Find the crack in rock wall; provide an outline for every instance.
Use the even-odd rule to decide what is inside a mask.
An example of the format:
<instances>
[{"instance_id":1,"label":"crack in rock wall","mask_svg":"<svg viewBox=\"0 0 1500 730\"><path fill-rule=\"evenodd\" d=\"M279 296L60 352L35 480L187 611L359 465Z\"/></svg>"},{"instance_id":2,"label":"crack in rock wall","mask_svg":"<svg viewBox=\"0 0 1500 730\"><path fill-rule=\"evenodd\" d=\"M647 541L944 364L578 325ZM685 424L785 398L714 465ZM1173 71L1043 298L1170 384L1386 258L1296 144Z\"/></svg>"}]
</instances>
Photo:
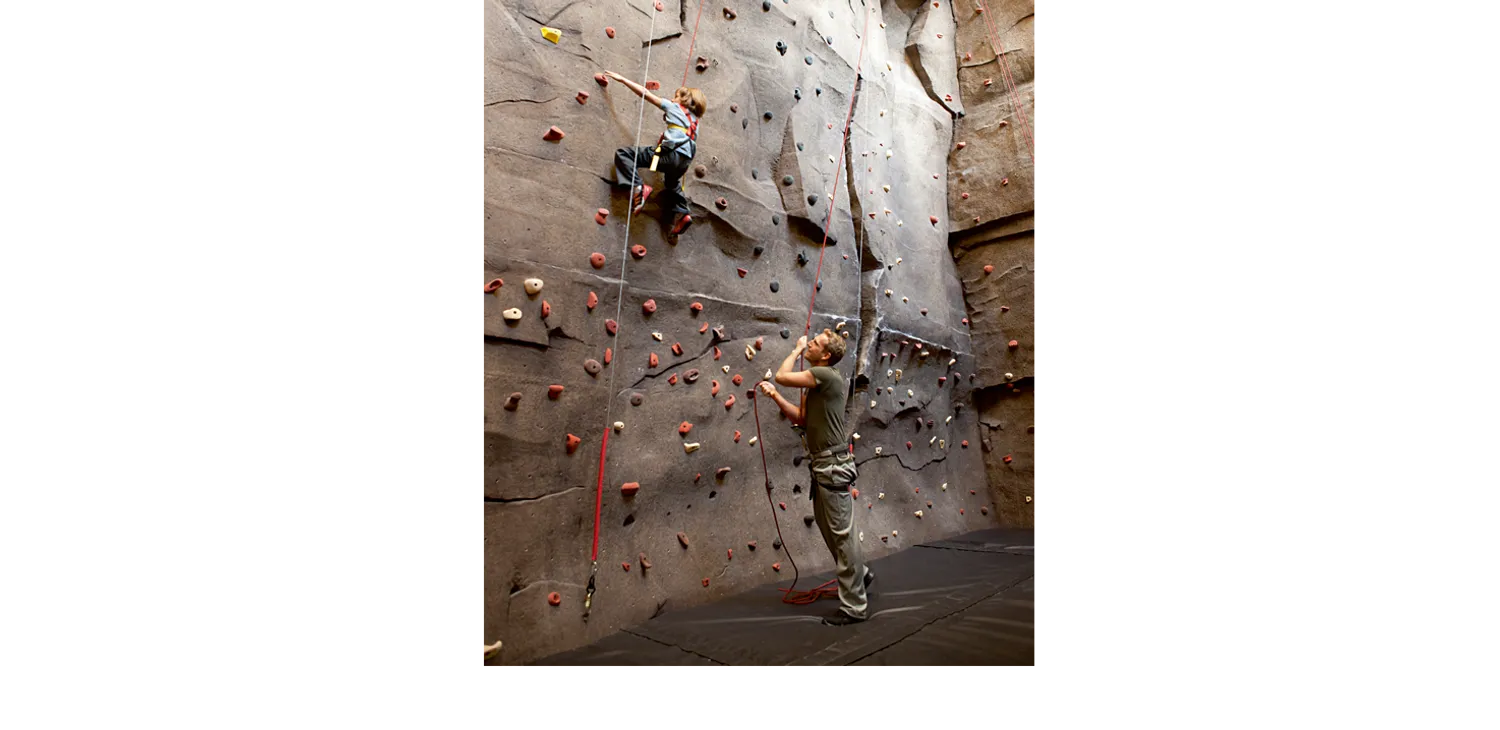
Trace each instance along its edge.
<instances>
[{"instance_id":1,"label":"crack in rock wall","mask_svg":"<svg viewBox=\"0 0 1500 730\"><path fill-rule=\"evenodd\" d=\"M962 226L951 190L989 174L977 167L960 176L952 169L954 141L965 133L964 21L947 2L734 2L698 7L684 1L609 4L588 0L487 2L484 113L485 215L483 282L504 282L484 296L485 562L484 641L505 645L488 663L519 664L585 644L659 614L789 577L789 549L805 576L834 565L814 525L800 443L771 400L750 398L753 386L791 351L816 293L811 329L838 328L848 333L849 352L838 367L852 385L847 418L860 468L856 526L869 559L922 542L999 524L1002 514L983 447L994 350L969 330L976 300L965 283L969 266L949 237ZM695 222L679 239L669 240L670 215L654 195L640 215L628 216L627 194L612 186L615 148L635 144L642 101L616 81L602 88L593 76L606 69L659 82L664 97L679 85L686 65L687 85L703 89L710 107L699 124L697 157L683 184ZM600 448L608 429L595 599L588 622L583 619ZM660 111L645 110L638 141L652 144L663 128ZM770 464L770 501L761 467L761 445ZM556 45L542 37L543 25L562 31ZM776 546L775 510L787 545ZM847 146L841 132L854 102ZM541 279L541 290L527 293L527 279ZM661 176L644 172L647 182L660 190ZM868 27L859 77L861 29ZM565 136L543 139L553 125Z\"/></svg>"}]
</instances>

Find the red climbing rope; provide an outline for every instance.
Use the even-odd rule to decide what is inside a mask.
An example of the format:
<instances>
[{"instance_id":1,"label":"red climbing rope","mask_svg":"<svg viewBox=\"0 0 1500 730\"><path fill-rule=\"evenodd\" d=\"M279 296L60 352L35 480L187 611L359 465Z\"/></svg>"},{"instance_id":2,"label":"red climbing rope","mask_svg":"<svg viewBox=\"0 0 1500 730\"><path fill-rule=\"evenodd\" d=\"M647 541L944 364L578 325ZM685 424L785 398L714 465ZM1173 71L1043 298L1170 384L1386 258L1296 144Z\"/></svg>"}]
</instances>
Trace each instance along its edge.
<instances>
[{"instance_id":1,"label":"red climbing rope","mask_svg":"<svg viewBox=\"0 0 1500 730\"><path fill-rule=\"evenodd\" d=\"M800 575L789 546L782 537L775 503L772 499L772 490L765 454L764 442L761 438L756 389L752 388L750 392L756 421L757 439L761 452L766 486L766 494L778 535L778 540L785 549L794 570L794 579L791 586L782 590L784 594L781 602L798 605L809 605L824 597L837 598L836 577L808 591L798 592L794 590ZM827 242L828 232L836 200L836 193L845 149L848 145L848 137L854 104L859 90L863 51L867 35L869 14L867 12L861 36L861 43L855 70L856 74L844 127L832 191L828 197L829 211L826 219L813 292L810 300L808 316L804 331L804 337L810 330L810 325ZM816 484L809 484L809 490L815 489Z\"/></svg>"},{"instance_id":2,"label":"red climbing rope","mask_svg":"<svg viewBox=\"0 0 1500 730\"><path fill-rule=\"evenodd\" d=\"M1034 163L1034 141L1029 120L1021 103L1020 96L1006 57L1003 43L999 41L997 32L992 23L991 15L984 0L977 0L983 15L986 28L1001 76L1016 115L1019 129L1028 148L1028 152Z\"/></svg>"},{"instance_id":3,"label":"red climbing rope","mask_svg":"<svg viewBox=\"0 0 1500 730\"><path fill-rule=\"evenodd\" d=\"M697 16L692 37L687 55L687 60L685 64L683 78L681 86L685 86L689 68L692 63L693 55L698 27L698 21L701 20L701 14L704 0L700 0Z\"/></svg>"}]
</instances>

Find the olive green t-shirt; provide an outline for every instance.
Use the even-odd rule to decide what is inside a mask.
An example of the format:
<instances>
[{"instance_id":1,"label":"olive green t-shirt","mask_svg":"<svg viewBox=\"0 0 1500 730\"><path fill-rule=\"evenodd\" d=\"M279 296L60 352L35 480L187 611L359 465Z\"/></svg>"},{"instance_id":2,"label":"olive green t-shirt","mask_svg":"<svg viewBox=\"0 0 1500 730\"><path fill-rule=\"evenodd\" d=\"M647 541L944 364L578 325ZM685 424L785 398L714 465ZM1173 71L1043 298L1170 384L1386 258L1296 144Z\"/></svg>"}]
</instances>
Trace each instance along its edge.
<instances>
[{"instance_id":1,"label":"olive green t-shirt","mask_svg":"<svg viewBox=\"0 0 1500 730\"><path fill-rule=\"evenodd\" d=\"M846 382L840 372L833 367L815 366L810 369L817 383L815 387L806 389L805 427L807 447L812 455L830 448L847 444L847 438L844 425L844 414L846 402Z\"/></svg>"}]
</instances>

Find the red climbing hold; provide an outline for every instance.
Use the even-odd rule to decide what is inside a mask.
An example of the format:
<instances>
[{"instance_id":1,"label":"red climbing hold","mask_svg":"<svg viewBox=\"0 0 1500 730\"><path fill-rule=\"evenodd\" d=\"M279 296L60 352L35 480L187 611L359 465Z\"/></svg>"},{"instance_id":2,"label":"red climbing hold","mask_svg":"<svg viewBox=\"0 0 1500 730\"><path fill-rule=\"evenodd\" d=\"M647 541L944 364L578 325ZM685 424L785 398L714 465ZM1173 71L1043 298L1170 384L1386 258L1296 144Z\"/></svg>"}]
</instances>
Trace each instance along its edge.
<instances>
[{"instance_id":1,"label":"red climbing hold","mask_svg":"<svg viewBox=\"0 0 1500 730\"><path fill-rule=\"evenodd\" d=\"M579 104L585 104L589 97L589 93L585 91L579 91L575 97Z\"/></svg>"},{"instance_id":2,"label":"red climbing hold","mask_svg":"<svg viewBox=\"0 0 1500 730\"><path fill-rule=\"evenodd\" d=\"M706 577L702 579L702 584L704 587L708 587L710 583L710 578Z\"/></svg>"},{"instance_id":3,"label":"red climbing hold","mask_svg":"<svg viewBox=\"0 0 1500 730\"><path fill-rule=\"evenodd\" d=\"M757 351L763 349L764 337L762 336L757 338L754 342L754 346Z\"/></svg>"},{"instance_id":4,"label":"red climbing hold","mask_svg":"<svg viewBox=\"0 0 1500 730\"><path fill-rule=\"evenodd\" d=\"M638 259L642 258L646 255L647 251L643 245L639 244L632 246L630 250L632 255Z\"/></svg>"},{"instance_id":5,"label":"red climbing hold","mask_svg":"<svg viewBox=\"0 0 1500 730\"><path fill-rule=\"evenodd\" d=\"M649 314L655 313L657 306L654 299L648 299L643 303L642 308L644 313Z\"/></svg>"},{"instance_id":6,"label":"red climbing hold","mask_svg":"<svg viewBox=\"0 0 1500 730\"><path fill-rule=\"evenodd\" d=\"M728 203L727 199L723 197L720 197L715 200L715 205L721 210L727 209Z\"/></svg>"},{"instance_id":7,"label":"red climbing hold","mask_svg":"<svg viewBox=\"0 0 1500 730\"><path fill-rule=\"evenodd\" d=\"M689 433L693 427L693 424L684 420L679 426L679 435L685 435Z\"/></svg>"},{"instance_id":8,"label":"red climbing hold","mask_svg":"<svg viewBox=\"0 0 1500 730\"><path fill-rule=\"evenodd\" d=\"M674 354L680 356L684 353L680 343L674 343L672 346L672 350Z\"/></svg>"},{"instance_id":9,"label":"red climbing hold","mask_svg":"<svg viewBox=\"0 0 1500 730\"><path fill-rule=\"evenodd\" d=\"M1019 342L1013 339L1008 342L1008 348L1014 349L1019 346Z\"/></svg>"},{"instance_id":10,"label":"red climbing hold","mask_svg":"<svg viewBox=\"0 0 1500 730\"><path fill-rule=\"evenodd\" d=\"M659 362L658 357L655 353L649 353L648 365L650 368L654 368L658 366Z\"/></svg>"},{"instance_id":11,"label":"red climbing hold","mask_svg":"<svg viewBox=\"0 0 1500 730\"><path fill-rule=\"evenodd\" d=\"M555 592L548 593L547 599L549 604L555 607L560 605L561 601L561 597L559 593Z\"/></svg>"},{"instance_id":12,"label":"red climbing hold","mask_svg":"<svg viewBox=\"0 0 1500 730\"><path fill-rule=\"evenodd\" d=\"M606 348L604 355L604 364L607 365L612 361L612 348Z\"/></svg>"},{"instance_id":13,"label":"red climbing hold","mask_svg":"<svg viewBox=\"0 0 1500 730\"><path fill-rule=\"evenodd\" d=\"M966 325L970 324L968 318L964 318L961 320L962 324Z\"/></svg>"},{"instance_id":14,"label":"red climbing hold","mask_svg":"<svg viewBox=\"0 0 1500 730\"><path fill-rule=\"evenodd\" d=\"M708 66L708 60L701 56L696 59L696 70L702 72L706 70Z\"/></svg>"},{"instance_id":15,"label":"red climbing hold","mask_svg":"<svg viewBox=\"0 0 1500 730\"><path fill-rule=\"evenodd\" d=\"M652 80L648 80L645 84L645 88L648 90L659 90L661 86L659 81Z\"/></svg>"},{"instance_id":16,"label":"red climbing hold","mask_svg":"<svg viewBox=\"0 0 1500 730\"><path fill-rule=\"evenodd\" d=\"M938 218L935 216L929 216L929 217L931 224L936 225L938 222Z\"/></svg>"},{"instance_id":17,"label":"red climbing hold","mask_svg":"<svg viewBox=\"0 0 1500 730\"><path fill-rule=\"evenodd\" d=\"M972 490L969 490L971 495L975 495L976 493L976 491L971 489Z\"/></svg>"},{"instance_id":18,"label":"red climbing hold","mask_svg":"<svg viewBox=\"0 0 1500 730\"><path fill-rule=\"evenodd\" d=\"M688 538L685 533L680 532L676 535L678 540L681 544L683 548L689 547L689 542Z\"/></svg>"},{"instance_id":19,"label":"red climbing hold","mask_svg":"<svg viewBox=\"0 0 1500 730\"><path fill-rule=\"evenodd\" d=\"M719 390L719 384L717 380L713 380L711 390L711 396L716 396Z\"/></svg>"},{"instance_id":20,"label":"red climbing hold","mask_svg":"<svg viewBox=\"0 0 1500 730\"><path fill-rule=\"evenodd\" d=\"M690 310L696 313L703 311L703 305L699 302L695 301L690 304Z\"/></svg>"},{"instance_id":21,"label":"red climbing hold","mask_svg":"<svg viewBox=\"0 0 1500 730\"><path fill-rule=\"evenodd\" d=\"M787 504L783 501L778 503L781 509L784 511L787 509Z\"/></svg>"},{"instance_id":22,"label":"red climbing hold","mask_svg":"<svg viewBox=\"0 0 1500 730\"><path fill-rule=\"evenodd\" d=\"M564 386L560 385L550 385L548 389L550 399L557 400L564 390Z\"/></svg>"},{"instance_id":23,"label":"red climbing hold","mask_svg":"<svg viewBox=\"0 0 1500 730\"><path fill-rule=\"evenodd\" d=\"M713 349L713 358L715 361L719 360L721 356L721 351L716 345Z\"/></svg>"},{"instance_id":24,"label":"red climbing hold","mask_svg":"<svg viewBox=\"0 0 1500 730\"><path fill-rule=\"evenodd\" d=\"M737 272L740 278L744 278L748 273L747 269L741 268L737 268Z\"/></svg>"},{"instance_id":25,"label":"red climbing hold","mask_svg":"<svg viewBox=\"0 0 1500 730\"><path fill-rule=\"evenodd\" d=\"M668 381L669 385L676 385L678 378L678 374L674 373L668 377Z\"/></svg>"},{"instance_id":26,"label":"red climbing hold","mask_svg":"<svg viewBox=\"0 0 1500 730\"><path fill-rule=\"evenodd\" d=\"M605 325L606 330L608 334L613 335L617 333L618 323L611 319L607 319Z\"/></svg>"},{"instance_id":27,"label":"red climbing hold","mask_svg":"<svg viewBox=\"0 0 1500 730\"><path fill-rule=\"evenodd\" d=\"M951 94L945 94L945 101L950 102L952 102L952 98ZM941 34L939 34L938 38L941 38Z\"/></svg>"},{"instance_id":28,"label":"red climbing hold","mask_svg":"<svg viewBox=\"0 0 1500 730\"><path fill-rule=\"evenodd\" d=\"M639 482L627 482L622 484L621 491L624 496L632 496L639 492L640 486Z\"/></svg>"},{"instance_id":29,"label":"red climbing hold","mask_svg":"<svg viewBox=\"0 0 1500 730\"><path fill-rule=\"evenodd\" d=\"M660 12L664 11L663 5L661 0L655 0L654 5L656 11Z\"/></svg>"},{"instance_id":30,"label":"red climbing hold","mask_svg":"<svg viewBox=\"0 0 1500 730\"><path fill-rule=\"evenodd\" d=\"M964 513L964 509L962 508L960 508L960 514L963 515Z\"/></svg>"},{"instance_id":31,"label":"red climbing hold","mask_svg":"<svg viewBox=\"0 0 1500 730\"><path fill-rule=\"evenodd\" d=\"M1001 308L1001 312L1003 313L1008 312L1010 308L1006 305L1002 305Z\"/></svg>"},{"instance_id":32,"label":"red climbing hold","mask_svg":"<svg viewBox=\"0 0 1500 730\"><path fill-rule=\"evenodd\" d=\"M777 562L772 565L773 570L779 572L781 568L781 562Z\"/></svg>"},{"instance_id":33,"label":"red climbing hold","mask_svg":"<svg viewBox=\"0 0 1500 730\"><path fill-rule=\"evenodd\" d=\"M736 104L731 104L730 109L731 113L737 113L738 109L738 105Z\"/></svg>"},{"instance_id":34,"label":"red climbing hold","mask_svg":"<svg viewBox=\"0 0 1500 730\"><path fill-rule=\"evenodd\" d=\"M994 268L993 265L986 264L983 268L985 274L993 273Z\"/></svg>"},{"instance_id":35,"label":"red climbing hold","mask_svg":"<svg viewBox=\"0 0 1500 730\"><path fill-rule=\"evenodd\" d=\"M595 81L602 87L607 87L609 80L603 73L596 73L594 76Z\"/></svg>"},{"instance_id":36,"label":"red climbing hold","mask_svg":"<svg viewBox=\"0 0 1500 730\"><path fill-rule=\"evenodd\" d=\"M757 541L750 541L747 545L748 548L753 551L757 549Z\"/></svg>"},{"instance_id":37,"label":"red climbing hold","mask_svg":"<svg viewBox=\"0 0 1500 730\"><path fill-rule=\"evenodd\" d=\"M983 515L987 515L988 513L988 508L985 506L981 506L981 514Z\"/></svg>"},{"instance_id":38,"label":"red climbing hold","mask_svg":"<svg viewBox=\"0 0 1500 730\"><path fill-rule=\"evenodd\" d=\"M737 444L740 440L741 436L741 432L739 430L735 430L733 437L733 441Z\"/></svg>"},{"instance_id":39,"label":"red climbing hold","mask_svg":"<svg viewBox=\"0 0 1500 730\"><path fill-rule=\"evenodd\" d=\"M906 447L907 447L909 451L912 447L912 443L911 440L906 442Z\"/></svg>"},{"instance_id":40,"label":"red climbing hold","mask_svg":"<svg viewBox=\"0 0 1500 730\"><path fill-rule=\"evenodd\" d=\"M733 554L733 550L734 549L731 548L727 549L727 559L732 560Z\"/></svg>"},{"instance_id":41,"label":"red climbing hold","mask_svg":"<svg viewBox=\"0 0 1500 730\"><path fill-rule=\"evenodd\" d=\"M964 61L971 61L972 59L972 53L970 52L966 52L964 56Z\"/></svg>"},{"instance_id":42,"label":"red climbing hold","mask_svg":"<svg viewBox=\"0 0 1500 730\"><path fill-rule=\"evenodd\" d=\"M576 449L581 442L581 439L575 435L569 433L566 437L566 445L567 453L570 454L574 453Z\"/></svg>"},{"instance_id":43,"label":"red climbing hold","mask_svg":"<svg viewBox=\"0 0 1500 730\"><path fill-rule=\"evenodd\" d=\"M983 86L987 87L991 86L993 80L989 78L985 78L987 79L984 79Z\"/></svg>"},{"instance_id":44,"label":"red climbing hold","mask_svg":"<svg viewBox=\"0 0 1500 730\"><path fill-rule=\"evenodd\" d=\"M545 300L543 300L541 310L541 317L545 319L550 315L551 309L550 304Z\"/></svg>"},{"instance_id":45,"label":"red climbing hold","mask_svg":"<svg viewBox=\"0 0 1500 730\"><path fill-rule=\"evenodd\" d=\"M707 322L703 322L701 326L699 332L701 334L707 332L709 326Z\"/></svg>"},{"instance_id":46,"label":"red climbing hold","mask_svg":"<svg viewBox=\"0 0 1500 730\"><path fill-rule=\"evenodd\" d=\"M956 143L956 148L960 150L964 149L966 146L966 142L960 142Z\"/></svg>"},{"instance_id":47,"label":"red climbing hold","mask_svg":"<svg viewBox=\"0 0 1500 730\"><path fill-rule=\"evenodd\" d=\"M965 192L961 194L961 199L967 200L970 196L969 193Z\"/></svg>"},{"instance_id":48,"label":"red climbing hold","mask_svg":"<svg viewBox=\"0 0 1500 730\"><path fill-rule=\"evenodd\" d=\"M1001 185L1004 186L1008 185L1008 177L1004 177L1001 181Z\"/></svg>"},{"instance_id":49,"label":"red climbing hold","mask_svg":"<svg viewBox=\"0 0 1500 730\"><path fill-rule=\"evenodd\" d=\"M602 269L606 260L604 254L598 252L594 252L590 256L589 260L592 267L596 269ZM607 213L604 209L599 209L603 211Z\"/></svg>"},{"instance_id":50,"label":"red climbing hold","mask_svg":"<svg viewBox=\"0 0 1500 730\"><path fill-rule=\"evenodd\" d=\"M969 444L968 440L963 440L961 443L961 447L966 448L968 448Z\"/></svg>"},{"instance_id":51,"label":"red climbing hold","mask_svg":"<svg viewBox=\"0 0 1500 730\"><path fill-rule=\"evenodd\" d=\"M485 285L484 289L485 293L492 293L499 290L503 284L503 279L496 278Z\"/></svg>"},{"instance_id":52,"label":"red climbing hold","mask_svg":"<svg viewBox=\"0 0 1500 730\"><path fill-rule=\"evenodd\" d=\"M743 380L742 376L739 374L735 374L731 380L733 384L737 386L741 384Z\"/></svg>"},{"instance_id":53,"label":"red climbing hold","mask_svg":"<svg viewBox=\"0 0 1500 730\"><path fill-rule=\"evenodd\" d=\"M735 403L735 396L731 395L724 403L724 407L728 410L732 408Z\"/></svg>"},{"instance_id":54,"label":"red climbing hold","mask_svg":"<svg viewBox=\"0 0 1500 730\"><path fill-rule=\"evenodd\" d=\"M920 492L920 488L914 488L914 493L918 493Z\"/></svg>"},{"instance_id":55,"label":"red climbing hold","mask_svg":"<svg viewBox=\"0 0 1500 730\"><path fill-rule=\"evenodd\" d=\"M553 125L544 135L544 141L559 141L564 138L565 134L561 129Z\"/></svg>"},{"instance_id":56,"label":"red climbing hold","mask_svg":"<svg viewBox=\"0 0 1500 730\"><path fill-rule=\"evenodd\" d=\"M702 475L701 473L697 473L694 479L694 483L696 483L700 481Z\"/></svg>"},{"instance_id":57,"label":"red climbing hold","mask_svg":"<svg viewBox=\"0 0 1500 730\"><path fill-rule=\"evenodd\" d=\"M630 568L630 563L626 562L622 562L621 565L624 572L629 572Z\"/></svg>"},{"instance_id":58,"label":"red climbing hold","mask_svg":"<svg viewBox=\"0 0 1500 730\"><path fill-rule=\"evenodd\" d=\"M595 292L591 291L590 290L587 302L587 308L591 311L594 309L598 302L598 298Z\"/></svg>"},{"instance_id":59,"label":"red climbing hold","mask_svg":"<svg viewBox=\"0 0 1500 730\"><path fill-rule=\"evenodd\" d=\"M1007 455L1003 457L1003 462L1007 464L1012 463L1013 459L1011 455Z\"/></svg>"},{"instance_id":60,"label":"red climbing hold","mask_svg":"<svg viewBox=\"0 0 1500 730\"><path fill-rule=\"evenodd\" d=\"M610 213L608 209L601 208L596 210L596 213L594 217L597 224L601 225L606 225L607 219ZM602 255L600 255L601 260L599 265L602 266Z\"/></svg>"},{"instance_id":61,"label":"red climbing hold","mask_svg":"<svg viewBox=\"0 0 1500 730\"><path fill-rule=\"evenodd\" d=\"M939 384L941 385L945 384L947 379L946 376L940 376L939 379Z\"/></svg>"}]
</instances>

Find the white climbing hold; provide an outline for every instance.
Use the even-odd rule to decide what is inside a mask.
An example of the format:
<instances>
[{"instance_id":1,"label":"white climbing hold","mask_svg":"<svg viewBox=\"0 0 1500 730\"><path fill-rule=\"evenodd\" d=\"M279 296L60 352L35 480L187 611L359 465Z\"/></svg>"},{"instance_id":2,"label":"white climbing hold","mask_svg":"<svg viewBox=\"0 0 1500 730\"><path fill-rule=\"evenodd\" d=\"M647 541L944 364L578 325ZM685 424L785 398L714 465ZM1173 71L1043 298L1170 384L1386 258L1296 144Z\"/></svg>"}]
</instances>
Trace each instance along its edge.
<instances>
[{"instance_id":1,"label":"white climbing hold","mask_svg":"<svg viewBox=\"0 0 1500 730\"><path fill-rule=\"evenodd\" d=\"M900 265L903 261L903 257L899 257L895 260L895 264Z\"/></svg>"},{"instance_id":2,"label":"white climbing hold","mask_svg":"<svg viewBox=\"0 0 1500 730\"><path fill-rule=\"evenodd\" d=\"M624 422L616 421L613 425L614 430L618 433L622 431L625 426Z\"/></svg>"},{"instance_id":3,"label":"white climbing hold","mask_svg":"<svg viewBox=\"0 0 1500 730\"><path fill-rule=\"evenodd\" d=\"M885 289L885 294L888 298L891 297L893 293L891 289Z\"/></svg>"},{"instance_id":4,"label":"white climbing hold","mask_svg":"<svg viewBox=\"0 0 1500 730\"><path fill-rule=\"evenodd\" d=\"M746 345L745 354L747 361L753 361L755 352L753 345Z\"/></svg>"},{"instance_id":5,"label":"white climbing hold","mask_svg":"<svg viewBox=\"0 0 1500 730\"><path fill-rule=\"evenodd\" d=\"M696 442L692 443L684 443L684 448L686 453L691 453L697 450L701 447L701 444Z\"/></svg>"},{"instance_id":6,"label":"white climbing hold","mask_svg":"<svg viewBox=\"0 0 1500 730\"><path fill-rule=\"evenodd\" d=\"M662 333L652 331L651 335L654 339L658 341L662 341L663 337Z\"/></svg>"},{"instance_id":7,"label":"white climbing hold","mask_svg":"<svg viewBox=\"0 0 1500 730\"><path fill-rule=\"evenodd\" d=\"M929 440L929 446L933 445L935 441L936 443L937 438L938 437L934 436Z\"/></svg>"},{"instance_id":8,"label":"white climbing hold","mask_svg":"<svg viewBox=\"0 0 1500 730\"><path fill-rule=\"evenodd\" d=\"M893 529L892 531L892 535L893 537L898 535L898 531Z\"/></svg>"},{"instance_id":9,"label":"white climbing hold","mask_svg":"<svg viewBox=\"0 0 1500 730\"><path fill-rule=\"evenodd\" d=\"M772 370L768 369L763 376L763 381L768 381L772 380L774 376Z\"/></svg>"},{"instance_id":10,"label":"white climbing hold","mask_svg":"<svg viewBox=\"0 0 1500 730\"><path fill-rule=\"evenodd\" d=\"M887 372L887 377L892 377L893 371L894 370L888 369Z\"/></svg>"},{"instance_id":11,"label":"white climbing hold","mask_svg":"<svg viewBox=\"0 0 1500 730\"><path fill-rule=\"evenodd\" d=\"M758 437L751 437L748 442L749 443L747 444L752 446L756 444L758 440Z\"/></svg>"},{"instance_id":12,"label":"white climbing hold","mask_svg":"<svg viewBox=\"0 0 1500 730\"><path fill-rule=\"evenodd\" d=\"M1025 497L1025 502L1030 504L1033 500L1033 498L1029 495Z\"/></svg>"},{"instance_id":13,"label":"white climbing hold","mask_svg":"<svg viewBox=\"0 0 1500 730\"><path fill-rule=\"evenodd\" d=\"M930 352L926 350L921 350L918 355L919 359L924 359L930 355Z\"/></svg>"},{"instance_id":14,"label":"white climbing hold","mask_svg":"<svg viewBox=\"0 0 1500 730\"><path fill-rule=\"evenodd\" d=\"M875 454L879 456L882 452L882 447L876 447L875 450Z\"/></svg>"},{"instance_id":15,"label":"white climbing hold","mask_svg":"<svg viewBox=\"0 0 1500 730\"><path fill-rule=\"evenodd\" d=\"M899 382L901 378L903 373L901 369L895 369L894 374L895 382Z\"/></svg>"},{"instance_id":16,"label":"white climbing hold","mask_svg":"<svg viewBox=\"0 0 1500 730\"><path fill-rule=\"evenodd\" d=\"M889 394L893 394L894 392L894 388L892 387L887 387L887 393Z\"/></svg>"},{"instance_id":17,"label":"white climbing hold","mask_svg":"<svg viewBox=\"0 0 1500 730\"><path fill-rule=\"evenodd\" d=\"M946 491L948 485L945 481L940 487L942 491Z\"/></svg>"},{"instance_id":18,"label":"white climbing hold","mask_svg":"<svg viewBox=\"0 0 1500 730\"><path fill-rule=\"evenodd\" d=\"M950 423L951 423L953 417L951 415L945 418L945 424Z\"/></svg>"},{"instance_id":19,"label":"white climbing hold","mask_svg":"<svg viewBox=\"0 0 1500 730\"><path fill-rule=\"evenodd\" d=\"M950 360L948 363L949 366L953 366L956 362L956 358L950 358Z\"/></svg>"},{"instance_id":20,"label":"white climbing hold","mask_svg":"<svg viewBox=\"0 0 1500 730\"><path fill-rule=\"evenodd\" d=\"M882 186L883 191L887 193L891 192L890 191L890 185L887 184ZM889 213L889 209L885 212Z\"/></svg>"},{"instance_id":21,"label":"white climbing hold","mask_svg":"<svg viewBox=\"0 0 1500 730\"><path fill-rule=\"evenodd\" d=\"M520 309L516 308L510 308L502 312L503 318L509 321L515 321L522 318L522 313Z\"/></svg>"},{"instance_id":22,"label":"white climbing hold","mask_svg":"<svg viewBox=\"0 0 1500 730\"><path fill-rule=\"evenodd\" d=\"M905 297L903 297L903 303L909 303L909 298Z\"/></svg>"},{"instance_id":23,"label":"white climbing hold","mask_svg":"<svg viewBox=\"0 0 1500 730\"><path fill-rule=\"evenodd\" d=\"M828 159L829 159L830 163L836 163L836 159L833 155L829 155Z\"/></svg>"},{"instance_id":24,"label":"white climbing hold","mask_svg":"<svg viewBox=\"0 0 1500 730\"><path fill-rule=\"evenodd\" d=\"M529 295L534 295L543 289L543 280L536 278L527 278L523 283L525 291Z\"/></svg>"},{"instance_id":25,"label":"white climbing hold","mask_svg":"<svg viewBox=\"0 0 1500 730\"><path fill-rule=\"evenodd\" d=\"M861 438L859 434L856 432L852 435L853 441L857 441Z\"/></svg>"},{"instance_id":26,"label":"white climbing hold","mask_svg":"<svg viewBox=\"0 0 1500 730\"><path fill-rule=\"evenodd\" d=\"M877 401L873 400L871 400L870 405L871 408L876 408L877 406Z\"/></svg>"},{"instance_id":27,"label":"white climbing hold","mask_svg":"<svg viewBox=\"0 0 1500 730\"><path fill-rule=\"evenodd\" d=\"M885 109L881 109L879 113L879 114L882 118L885 115L886 111ZM887 64L888 68L889 70L889 64Z\"/></svg>"},{"instance_id":28,"label":"white climbing hold","mask_svg":"<svg viewBox=\"0 0 1500 730\"><path fill-rule=\"evenodd\" d=\"M860 530L859 535L859 539L860 541L864 541L864 532Z\"/></svg>"},{"instance_id":29,"label":"white climbing hold","mask_svg":"<svg viewBox=\"0 0 1500 730\"><path fill-rule=\"evenodd\" d=\"M1014 376L1013 375L1012 373L1006 373L1004 374L1004 378L1007 382L1008 381L1012 380Z\"/></svg>"},{"instance_id":30,"label":"white climbing hold","mask_svg":"<svg viewBox=\"0 0 1500 730\"><path fill-rule=\"evenodd\" d=\"M722 371L726 374L730 372L730 366L726 365L722 367Z\"/></svg>"},{"instance_id":31,"label":"white climbing hold","mask_svg":"<svg viewBox=\"0 0 1500 730\"><path fill-rule=\"evenodd\" d=\"M887 150L887 154L886 155L887 159L889 159L893 157L893 151L891 150Z\"/></svg>"},{"instance_id":32,"label":"white climbing hold","mask_svg":"<svg viewBox=\"0 0 1500 730\"><path fill-rule=\"evenodd\" d=\"M938 444L939 448L945 450L946 448L946 441L942 439L940 439Z\"/></svg>"},{"instance_id":33,"label":"white climbing hold","mask_svg":"<svg viewBox=\"0 0 1500 730\"><path fill-rule=\"evenodd\" d=\"M880 492L877 497L877 499L883 500L883 499L885 495L883 492Z\"/></svg>"},{"instance_id":34,"label":"white climbing hold","mask_svg":"<svg viewBox=\"0 0 1500 730\"><path fill-rule=\"evenodd\" d=\"M914 515L919 518L923 518L923 511L919 509L914 512Z\"/></svg>"},{"instance_id":35,"label":"white climbing hold","mask_svg":"<svg viewBox=\"0 0 1500 730\"><path fill-rule=\"evenodd\" d=\"M898 227L903 227L903 221L902 221L898 219L897 224Z\"/></svg>"}]
</instances>

